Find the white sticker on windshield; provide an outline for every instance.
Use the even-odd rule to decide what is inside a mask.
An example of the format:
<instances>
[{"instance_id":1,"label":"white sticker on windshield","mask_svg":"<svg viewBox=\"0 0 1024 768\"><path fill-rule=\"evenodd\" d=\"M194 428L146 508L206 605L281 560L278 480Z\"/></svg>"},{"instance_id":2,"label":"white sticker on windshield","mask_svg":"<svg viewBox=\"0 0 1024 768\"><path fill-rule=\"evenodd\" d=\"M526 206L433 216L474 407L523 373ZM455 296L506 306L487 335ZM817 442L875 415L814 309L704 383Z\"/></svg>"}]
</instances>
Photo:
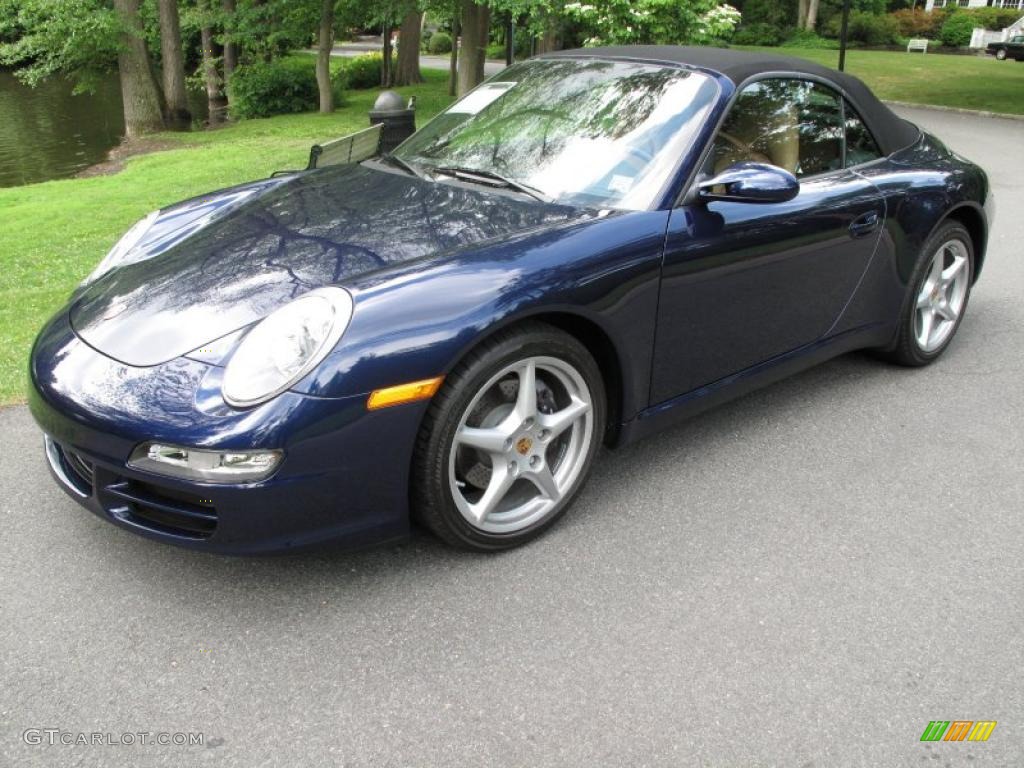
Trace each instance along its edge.
<instances>
[{"instance_id":1,"label":"white sticker on windshield","mask_svg":"<svg viewBox=\"0 0 1024 768\"><path fill-rule=\"evenodd\" d=\"M632 187L633 183L633 179L627 176L615 174L613 174L608 184L609 190L623 194L628 193Z\"/></svg>"},{"instance_id":2,"label":"white sticker on windshield","mask_svg":"<svg viewBox=\"0 0 1024 768\"><path fill-rule=\"evenodd\" d=\"M449 109L448 113L475 115L500 97L508 90L515 86L516 82L495 82L481 85Z\"/></svg>"}]
</instances>

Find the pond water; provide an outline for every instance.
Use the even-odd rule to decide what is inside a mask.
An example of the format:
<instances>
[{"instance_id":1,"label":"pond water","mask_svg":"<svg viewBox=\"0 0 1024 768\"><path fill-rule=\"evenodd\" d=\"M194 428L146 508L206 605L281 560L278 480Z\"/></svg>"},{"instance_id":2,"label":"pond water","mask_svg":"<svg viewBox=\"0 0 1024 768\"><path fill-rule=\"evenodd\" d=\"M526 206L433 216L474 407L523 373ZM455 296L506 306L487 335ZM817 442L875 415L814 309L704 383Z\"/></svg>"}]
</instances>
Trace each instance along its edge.
<instances>
[{"instance_id":1,"label":"pond water","mask_svg":"<svg viewBox=\"0 0 1024 768\"><path fill-rule=\"evenodd\" d=\"M118 144L124 132L121 94L116 72L102 80L94 94L72 95L72 84L56 76L34 88L23 85L11 72L0 71L0 187L7 187L72 176L83 169L104 159L108 150ZM205 114L205 103L199 94L189 96L193 109Z\"/></svg>"}]
</instances>

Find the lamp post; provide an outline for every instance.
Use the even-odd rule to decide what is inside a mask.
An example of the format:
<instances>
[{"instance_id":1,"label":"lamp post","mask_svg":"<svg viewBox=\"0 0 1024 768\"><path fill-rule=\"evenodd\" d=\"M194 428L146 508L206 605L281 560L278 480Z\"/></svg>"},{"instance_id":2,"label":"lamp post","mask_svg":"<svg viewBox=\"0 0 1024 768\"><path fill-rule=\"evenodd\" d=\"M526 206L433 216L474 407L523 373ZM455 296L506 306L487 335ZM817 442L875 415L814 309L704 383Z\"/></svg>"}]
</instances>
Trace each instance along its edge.
<instances>
[{"instance_id":1,"label":"lamp post","mask_svg":"<svg viewBox=\"0 0 1024 768\"><path fill-rule=\"evenodd\" d=\"M840 41L838 71L844 71L847 40L849 12L850 12L851 0L844 0L842 10L840 36Z\"/></svg>"}]
</instances>

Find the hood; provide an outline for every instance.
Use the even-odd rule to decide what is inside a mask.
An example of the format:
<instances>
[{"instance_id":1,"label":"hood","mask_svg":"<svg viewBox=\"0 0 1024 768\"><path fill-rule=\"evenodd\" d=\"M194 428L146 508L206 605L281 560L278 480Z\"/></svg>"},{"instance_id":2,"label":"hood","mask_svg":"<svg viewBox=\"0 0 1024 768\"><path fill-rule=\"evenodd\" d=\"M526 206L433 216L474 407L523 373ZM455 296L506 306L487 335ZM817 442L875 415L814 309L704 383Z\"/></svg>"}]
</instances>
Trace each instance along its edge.
<instances>
[{"instance_id":1,"label":"hood","mask_svg":"<svg viewBox=\"0 0 1024 768\"><path fill-rule=\"evenodd\" d=\"M437 183L362 166L339 166L293 177L281 184L263 187L255 194L236 196L231 209L149 258L117 268L85 287L73 300L69 316L76 333L92 347L121 362L133 366L152 366L179 357L261 318L288 301L315 288L345 282L363 274L415 260L430 259L522 232L555 226L588 215L584 210L448 183ZM158 225L172 212L187 221L180 205L162 211ZM209 206L216 195L196 199ZM166 245L167 225L161 230Z\"/></svg>"}]
</instances>

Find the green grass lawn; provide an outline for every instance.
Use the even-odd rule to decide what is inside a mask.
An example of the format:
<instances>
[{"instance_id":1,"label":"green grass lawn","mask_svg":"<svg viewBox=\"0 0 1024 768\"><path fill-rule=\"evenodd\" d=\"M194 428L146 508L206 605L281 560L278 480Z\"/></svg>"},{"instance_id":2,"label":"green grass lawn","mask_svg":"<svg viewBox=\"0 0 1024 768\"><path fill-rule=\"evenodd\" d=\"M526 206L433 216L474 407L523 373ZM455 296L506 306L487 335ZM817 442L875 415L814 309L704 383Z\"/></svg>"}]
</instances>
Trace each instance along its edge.
<instances>
[{"instance_id":1,"label":"green grass lawn","mask_svg":"<svg viewBox=\"0 0 1024 768\"><path fill-rule=\"evenodd\" d=\"M857 50L847 51L846 71L865 81L880 98L927 105L935 105L1024 115L1024 64L1012 61L999 61L987 56L969 56ZM761 51L802 57L833 68L838 64L838 51L790 48L751 48Z\"/></svg>"},{"instance_id":2,"label":"green grass lawn","mask_svg":"<svg viewBox=\"0 0 1024 768\"><path fill-rule=\"evenodd\" d=\"M130 158L121 172L107 176L61 180L0 190L0 406L25 399L27 355L35 333L127 228L148 212L184 198L265 176L279 169L305 168L311 144L350 133L368 126L368 112L378 91L349 91L343 106L330 116L311 113L237 122L216 130L190 133L163 133L153 137L182 147ZM417 95L417 121L419 126L449 103L446 72L425 70L426 84L397 90L406 95Z\"/></svg>"}]
</instances>

